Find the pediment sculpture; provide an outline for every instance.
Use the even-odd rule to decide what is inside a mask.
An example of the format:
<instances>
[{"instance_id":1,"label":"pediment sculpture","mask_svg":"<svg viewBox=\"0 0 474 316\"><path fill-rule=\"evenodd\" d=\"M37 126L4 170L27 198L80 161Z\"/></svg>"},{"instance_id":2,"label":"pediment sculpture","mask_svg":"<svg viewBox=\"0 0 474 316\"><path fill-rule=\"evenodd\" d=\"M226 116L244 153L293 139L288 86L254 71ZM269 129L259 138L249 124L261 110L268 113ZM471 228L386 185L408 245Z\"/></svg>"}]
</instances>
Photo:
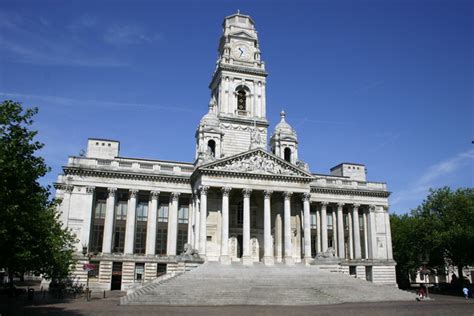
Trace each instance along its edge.
<instances>
[{"instance_id":1,"label":"pediment sculpture","mask_svg":"<svg viewBox=\"0 0 474 316\"><path fill-rule=\"evenodd\" d=\"M262 173L267 174L284 175L288 175L299 176L299 174L293 170L286 166L270 158L263 155L259 152L255 153L257 154L251 156L236 160L232 160L222 165L218 165L213 167L213 169L218 170L239 172Z\"/></svg>"}]
</instances>

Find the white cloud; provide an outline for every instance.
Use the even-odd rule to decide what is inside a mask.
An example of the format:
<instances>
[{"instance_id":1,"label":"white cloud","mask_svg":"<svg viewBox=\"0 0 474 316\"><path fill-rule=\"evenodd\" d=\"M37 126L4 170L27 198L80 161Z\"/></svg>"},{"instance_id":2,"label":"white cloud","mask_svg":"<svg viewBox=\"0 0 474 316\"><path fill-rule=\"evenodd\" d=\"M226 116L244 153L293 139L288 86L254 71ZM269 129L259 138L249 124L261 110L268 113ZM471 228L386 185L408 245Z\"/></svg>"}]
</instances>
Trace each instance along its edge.
<instances>
[{"instance_id":1,"label":"white cloud","mask_svg":"<svg viewBox=\"0 0 474 316\"><path fill-rule=\"evenodd\" d=\"M426 169L426 170L412 186L405 190L403 190L393 194L391 201L392 206L408 201L422 200L427 195L430 188L438 187L443 178L453 174L457 171L464 167L470 167L472 173L472 166L474 162L474 148L465 152L460 153L446 160L435 164Z\"/></svg>"},{"instance_id":2,"label":"white cloud","mask_svg":"<svg viewBox=\"0 0 474 316\"><path fill-rule=\"evenodd\" d=\"M144 43L149 42L153 42L160 39L161 35L157 33L153 34L147 32L137 25L130 25L115 25L108 28L105 32L103 37L105 42L109 44L118 45L124 45Z\"/></svg>"}]
</instances>

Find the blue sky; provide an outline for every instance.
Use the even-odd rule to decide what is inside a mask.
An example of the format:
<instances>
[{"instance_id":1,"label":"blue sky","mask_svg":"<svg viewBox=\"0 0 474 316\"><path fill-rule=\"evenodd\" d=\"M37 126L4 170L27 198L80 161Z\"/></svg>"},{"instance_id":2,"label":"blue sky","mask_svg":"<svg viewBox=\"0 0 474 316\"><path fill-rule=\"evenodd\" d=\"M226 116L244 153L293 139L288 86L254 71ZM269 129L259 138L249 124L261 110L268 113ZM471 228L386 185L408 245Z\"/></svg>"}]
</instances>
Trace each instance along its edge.
<instances>
[{"instance_id":1,"label":"blue sky","mask_svg":"<svg viewBox=\"0 0 474 316\"><path fill-rule=\"evenodd\" d=\"M209 96L208 86L215 64L222 19L238 10L254 18L260 38L262 55L269 73L267 84L267 110L271 133L282 108L299 136L299 157L309 163L313 173L328 173L330 168L341 162L366 163L369 180L388 182L392 212L404 213L420 204L430 187L452 186L473 186L474 162L473 128L474 46L474 9L472 1L447 0L443 1L176 1L17 1L3 0L0 5L0 99L11 99L22 102L26 107L38 106L40 110L34 127L39 130L39 139L47 145L41 152L52 170L41 182L51 185L70 155L76 155L85 148L88 136L121 140L121 156L184 161L192 161L194 156L194 132L201 116L206 113Z\"/></svg>"}]
</instances>

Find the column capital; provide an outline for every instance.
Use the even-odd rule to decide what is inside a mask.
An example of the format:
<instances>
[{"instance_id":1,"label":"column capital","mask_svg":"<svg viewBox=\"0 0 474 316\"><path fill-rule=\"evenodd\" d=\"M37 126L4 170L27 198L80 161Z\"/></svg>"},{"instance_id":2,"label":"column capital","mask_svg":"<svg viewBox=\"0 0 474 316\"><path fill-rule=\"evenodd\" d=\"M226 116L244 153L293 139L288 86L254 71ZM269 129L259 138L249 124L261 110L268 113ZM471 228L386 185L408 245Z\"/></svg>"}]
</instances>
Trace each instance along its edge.
<instances>
[{"instance_id":1,"label":"column capital","mask_svg":"<svg viewBox=\"0 0 474 316\"><path fill-rule=\"evenodd\" d=\"M320 205L325 207L330 203L327 201L321 201L320 203L322 204Z\"/></svg>"},{"instance_id":2,"label":"column capital","mask_svg":"<svg viewBox=\"0 0 474 316\"><path fill-rule=\"evenodd\" d=\"M174 201L178 201L179 197L181 193L179 192L172 192L171 195L172 200Z\"/></svg>"},{"instance_id":3,"label":"column capital","mask_svg":"<svg viewBox=\"0 0 474 316\"><path fill-rule=\"evenodd\" d=\"M68 193L72 193L74 189L74 186L72 185L64 185L63 190Z\"/></svg>"},{"instance_id":4,"label":"column capital","mask_svg":"<svg viewBox=\"0 0 474 316\"><path fill-rule=\"evenodd\" d=\"M345 204L346 203L340 202L337 203L338 207L343 207Z\"/></svg>"},{"instance_id":5,"label":"column capital","mask_svg":"<svg viewBox=\"0 0 474 316\"><path fill-rule=\"evenodd\" d=\"M353 206L354 209L358 209L360 206L360 204L356 203L354 203Z\"/></svg>"},{"instance_id":6,"label":"column capital","mask_svg":"<svg viewBox=\"0 0 474 316\"><path fill-rule=\"evenodd\" d=\"M137 194L138 194L139 190L135 189L131 189L130 188L129 193L130 198L136 198Z\"/></svg>"},{"instance_id":7,"label":"column capital","mask_svg":"<svg viewBox=\"0 0 474 316\"><path fill-rule=\"evenodd\" d=\"M159 195L160 195L160 191L151 191L150 194L152 200L154 200L158 199Z\"/></svg>"},{"instance_id":8,"label":"column capital","mask_svg":"<svg viewBox=\"0 0 474 316\"><path fill-rule=\"evenodd\" d=\"M86 189L86 193L90 194L94 193L95 187L93 186L87 186Z\"/></svg>"},{"instance_id":9,"label":"column capital","mask_svg":"<svg viewBox=\"0 0 474 316\"><path fill-rule=\"evenodd\" d=\"M252 190L253 189L246 188L242 190L243 196L247 198L250 197Z\"/></svg>"},{"instance_id":10,"label":"column capital","mask_svg":"<svg viewBox=\"0 0 474 316\"><path fill-rule=\"evenodd\" d=\"M305 202L310 200L311 194L306 192L307 193L303 193L302 200Z\"/></svg>"},{"instance_id":11,"label":"column capital","mask_svg":"<svg viewBox=\"0 0 474 316\"><path fill-rule=\"evenodd\" d=\"M284 194L283 195L285 200L290 199L293 193L294 192L286 191L282 193Z\"/></svg>"},{"instance_id":12,"label":"column capital","mask_svg":"<svg viewBox=\"0 0 474 316\"><path fill-rule=\"evenodd\" d=\"M110 187L106 190L108 190L108 196L110 197L114 197L116 193L117 189L118 188Z\"/></svg>"},{"instance_id":13,"label":"column capital","mask_svg":"<svg viewBox=\"0 0 474 316\"><path fill-rule=\"evenodd\" d=\"M199 189L201 194L203 195L207 195L207 193L210 187L208 186L200 186Z\"/></svg>"},{"instance_id":14,"label":"column capital","mask_svg":"<svg viewBox=\"0 0 474 316\"><path fill-rule=\"evenodd\" d=\"M233 189L230 187L222 187L221 190L223 196L228 196L230 192Z\"/></svg>"},{"instance_id":15,"label":"column capital","mask_svg":"<svg viewBox=\"0 0 474 316\"><path fill-rule=\"evenodd\" d=\"M376 206L374 204L370 204L372 205L369 205L369 212L372 211L372 212L375 211Z\"/></svg>"},{"instance_id":16,"label":"column capital","mask_svg":"<svg viewBox=\"0 0 474 316\"><path fill-rule=\"evenodd\" d=\"M264 190L264 197L266 198L270 198L273 192L272 190Z\"/></svg>"}]
</instances>

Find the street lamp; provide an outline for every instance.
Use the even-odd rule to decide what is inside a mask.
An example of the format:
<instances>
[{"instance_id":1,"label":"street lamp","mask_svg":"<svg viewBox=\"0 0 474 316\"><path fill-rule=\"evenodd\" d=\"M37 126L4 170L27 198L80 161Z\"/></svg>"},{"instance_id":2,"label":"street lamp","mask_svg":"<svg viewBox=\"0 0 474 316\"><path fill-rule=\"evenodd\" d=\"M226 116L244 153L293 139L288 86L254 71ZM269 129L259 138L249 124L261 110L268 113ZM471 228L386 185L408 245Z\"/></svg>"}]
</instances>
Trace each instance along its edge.
<instances>
[{"instance_id":1,"label":"street lamp","mask_svg":"<svg viewBox=\"0 0 474 316\"><path fill-rule=\"evenodd\" d=\"M86 288L85 292L86 296L86 301L88 301L90 300L89 281L89 266L88 268L85 264L84 266L87 274ZM83 245L82 251L82 255L83 253L84 257L87 257L88 261L87 263L90 263L91 255L92 254L88 253L88 249L86 245Z\"/></svg>"}]
</instances>

